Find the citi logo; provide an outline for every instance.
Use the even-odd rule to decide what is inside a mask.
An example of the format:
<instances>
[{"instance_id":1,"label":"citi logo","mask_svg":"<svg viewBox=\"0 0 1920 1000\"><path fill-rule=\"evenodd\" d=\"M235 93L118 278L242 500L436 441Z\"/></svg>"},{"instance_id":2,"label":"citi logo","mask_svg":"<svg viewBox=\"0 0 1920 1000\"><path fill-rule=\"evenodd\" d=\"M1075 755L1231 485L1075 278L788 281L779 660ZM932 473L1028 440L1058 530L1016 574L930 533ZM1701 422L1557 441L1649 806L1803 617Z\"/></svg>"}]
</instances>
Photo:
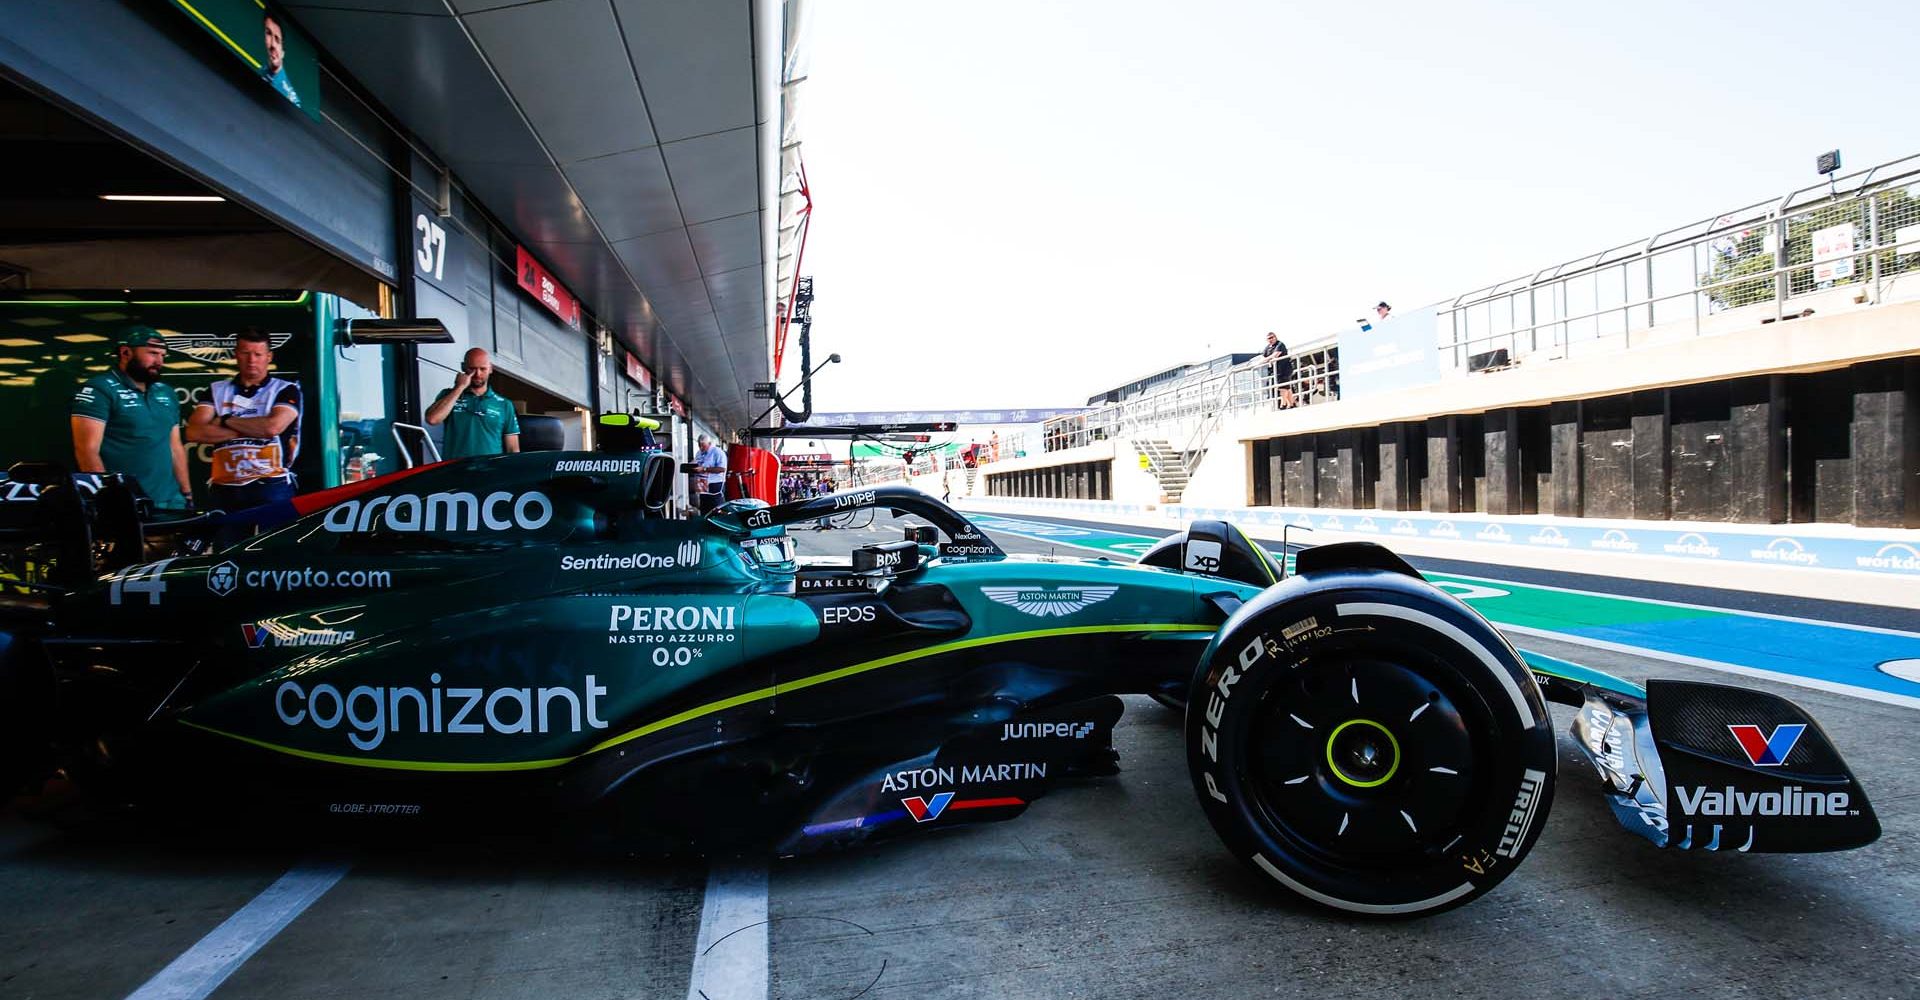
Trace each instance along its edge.
<instances>
[{"instance_id":1,"label":"citi logo","mask_svg":"<svg viewBox=\"0 0 1920 1000\"><path fill-rule=\"evenodd\" d=\"M1751 550L1750 555L1756 560L1804 565L1813 565L1819 562L1816 554L1805 550L1804 546L1794 538L1780 537L1770 541L1765 548Z\"/></svg>"},{"instance_id":2,"label":"citi logo","mask_svg":"<svg viewBox=\"0 0 1920 1000\"><path fill-rule=\"evenodd\" d=\"M1676 541L1663 546L1664 551L1670 554L1718 558L1722 552L1719 547L1711 544L1705 536L1699 533L1689 532L1679 537Z\"/></svg>"},{"instance_id":3,"label":"citi logo","mask_svg":"<svg viewBox=\"0 0 1920 1000\"><path fill-rule=\"evenodd\" d=\"M918 796L901 799L902 804L916 822L925 823L937 819L953 800L955 793L949 791L938 793L928 798Z\"/></svg>"},{"instance_id":4,"label":"citi logo","mask_svg":"<svg viewBox=\"0 0 1920 1000\"><path fill-rule=\"evenodd\" d=\"M1886 569L1897 569L1913 571L1920 571L1920 552L1908 545L1901 543L1890 543L1880 548L1874 556L1856 556L1856 564L1863 568Z\"/></svg>"},{"instance_id":5,"label":"citi logo","mask_svg":"<svg viewBox=\"0 0 1920 1000\"><path fill-rule=\"evenodd\" d=\"M1726 726L1752 765L1766 767L1781 767L1791 753L1807 727L1806 724L1782 724L1775 727L1771 734L1763 736L1760 727L1753 725L1730 725Z\"/></svg>"},{"instance_id":6,"label":"citi logo","mask_svg":"<svg viewBox=\"0 0 1920 1000\"><path fill-rule=\"evenodd\" d=\"M1512 541L1511 536L1505 531L1503 526L1497 523L1490 523L1474 535L1476 539L1493 542L1508 543Z\"/></svg>"},{"instance_id":7,"label":"citi logo","mask_svg":"<svg viewBox=\"0 0 1920 1000\"><path fill-rule=\"evenodd\" d=\"M1638 543L1632 542L1624 531L1617 529L1608 529L1600 538L1589 542L1591 548L1627 552L1636 552L1640 549Z\"/></svg>"},{"instance_id":8,"label":"citi logo","mask_svg":"<svg viewBox=\"0 0 1920 1000\"><path fill-rule=\"evenodd\" d=\"M1527 538L1529 544L1559 547L1567 547L1569 542L1556 526L1546 526Z\"/></svg>"}]
</instances>

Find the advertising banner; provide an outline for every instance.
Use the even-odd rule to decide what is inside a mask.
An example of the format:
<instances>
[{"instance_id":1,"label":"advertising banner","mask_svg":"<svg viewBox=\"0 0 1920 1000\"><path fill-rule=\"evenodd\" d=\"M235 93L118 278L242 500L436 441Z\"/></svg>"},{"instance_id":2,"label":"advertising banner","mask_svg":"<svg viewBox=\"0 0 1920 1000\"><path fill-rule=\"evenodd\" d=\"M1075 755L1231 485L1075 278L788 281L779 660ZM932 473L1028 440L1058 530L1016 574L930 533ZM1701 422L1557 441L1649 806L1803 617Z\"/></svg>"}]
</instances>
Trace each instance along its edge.
<instances>
[{"instance_id":1,"label":"advertising banner","mask_svg":"<svg viewBox=\"0 0 1920 1000\"><path fill-rule=\"evenodd\" d=\"M516 274L519 287L533 296L571 328L579 329L581 325L579 302L523 247L516 246Z\"/></svg>"},{"instance_id":2,"label":"advertising banner","mask_svg":"<svg viewBox=\"0 0 1920 1000\"><path fill-rule=\"evenodd\" d=\"M1813 235L1812 259L1814 264L1813 279L1816 283L1850 278L1854 272L1855 227L1852 222L1817 230Z\"/></svg>"},{"instance_id":3,"label":"advertising banner","mask_svg":"<svg viewBox=\"0 0 1920 1000\"><path fill-rule=\"evenodd\" d=\"M1340 357L1340 396L1344 399L1358 398L1435 382L1441 378L1440 354L1437 346L1436 329L1438 307L1434 306L1381 320L1372 320L1340 335L1338 342Z\"/></svg>"},{"instance_id":4,"label":"advertising banner","mask_svg":"<svg viewBox=\"0 0 1920 1000\"><path fill-rule=\"evenodd\" d=\"M254 0L170 0L176 6L261 77L262 81L315 121L321 121L319 72L314 46L306 36L295 28L285 15Z\"/></svg>"}]
</instances>

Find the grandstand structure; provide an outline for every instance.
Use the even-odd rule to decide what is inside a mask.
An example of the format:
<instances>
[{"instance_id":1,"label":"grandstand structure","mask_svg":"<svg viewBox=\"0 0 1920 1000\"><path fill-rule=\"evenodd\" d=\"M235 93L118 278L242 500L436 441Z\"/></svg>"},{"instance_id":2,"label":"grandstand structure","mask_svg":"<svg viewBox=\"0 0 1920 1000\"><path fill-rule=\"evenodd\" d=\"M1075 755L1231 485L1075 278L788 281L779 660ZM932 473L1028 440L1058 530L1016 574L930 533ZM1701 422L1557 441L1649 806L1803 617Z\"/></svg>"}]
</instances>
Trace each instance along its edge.
<instances>
[{"instance_id":1,"label":"grandstand structure","mask_svg":"<svg viewBox=\"0 0 1920 1000\"><path fill-rule=\"evenodd\" d=\"M1751 526L1763 534L1793 525L1891 530L1892 555L1860 557L1920 572L1920 545L1902 529L1920 528L1920 154L1794 191L1441 300L1382 324L1294 344L1295 371L1284 387L1260 358L1231 359L1141 380L1138 390L1044 424L1042 451L981 466L973 500L989 508L1192 513L1202 510L1305 524L1376 522L1380 513L1420 536L1437 517L1443 537L1467 515L1497 527L1500 519L1527 518L1574 524ZM1283 386L1297 404L1280 409Z\"/></svg>"}]
</instances>

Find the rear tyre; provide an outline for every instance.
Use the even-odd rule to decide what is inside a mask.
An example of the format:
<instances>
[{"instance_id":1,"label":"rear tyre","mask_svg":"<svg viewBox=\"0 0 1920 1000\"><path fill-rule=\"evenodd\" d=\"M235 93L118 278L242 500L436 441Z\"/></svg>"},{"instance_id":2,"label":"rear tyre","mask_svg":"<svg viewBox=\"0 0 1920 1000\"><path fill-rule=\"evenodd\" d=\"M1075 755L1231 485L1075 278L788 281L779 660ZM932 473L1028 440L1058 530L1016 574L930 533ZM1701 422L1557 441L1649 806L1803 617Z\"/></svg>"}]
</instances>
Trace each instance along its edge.
<instances>
[{"instance_id":1,"label":"rear tyre","mask_svg":"<svg viewBox=\"0 0 1920 1000\"><path fill-rule=\"evenodd\" d=\"M1438 912L1472 900L1505 878L1532 847L1546 818L1557 764L1549 714L1528 670L1496 631L1468 607L1418 579L1389 571L1361 570L1290 578L1244 606L1223 627L1190 688L1186 725L1189 763L1197 794L1214 828L1233 853L1273 882L1320 905L1369 916L1404 917Z\"/></svg>"},{"instance_id":2,"label":"rear tyre","mask_svg":"<svg viewBox=\"0 0 1920 1000\"><path fill-rule=\"evenodd\" d=\"M54 756L45 724L52 706L51 676L37 647L10 633L0 631L0 800L37 788L54 771Z\"/></svg>"}]
</instances>

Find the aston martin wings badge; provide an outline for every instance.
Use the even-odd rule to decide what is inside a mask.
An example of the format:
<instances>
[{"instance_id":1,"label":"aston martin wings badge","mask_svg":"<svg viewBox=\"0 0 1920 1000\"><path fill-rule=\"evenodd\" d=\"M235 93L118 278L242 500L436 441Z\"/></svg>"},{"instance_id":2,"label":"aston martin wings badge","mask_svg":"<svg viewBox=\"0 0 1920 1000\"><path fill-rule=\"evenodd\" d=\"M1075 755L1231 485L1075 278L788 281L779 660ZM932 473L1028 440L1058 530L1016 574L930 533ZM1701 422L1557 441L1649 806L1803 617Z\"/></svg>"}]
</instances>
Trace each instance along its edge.
<instances>
[{"instance_id":1,"label":"aston martin wings badge","mask_svg":"<svg viewBox=\"0 0 1920 1000\"><path fill-rule=\"evenodd\" d=\"M1068 586L1055 588L1035 587L982 587L982 594L991 600L1037 617L1062 617L1079 611L1112 597L1119 589L1114 586L1100 586L1086 587Z\"/></svg>"}]
</instances>

